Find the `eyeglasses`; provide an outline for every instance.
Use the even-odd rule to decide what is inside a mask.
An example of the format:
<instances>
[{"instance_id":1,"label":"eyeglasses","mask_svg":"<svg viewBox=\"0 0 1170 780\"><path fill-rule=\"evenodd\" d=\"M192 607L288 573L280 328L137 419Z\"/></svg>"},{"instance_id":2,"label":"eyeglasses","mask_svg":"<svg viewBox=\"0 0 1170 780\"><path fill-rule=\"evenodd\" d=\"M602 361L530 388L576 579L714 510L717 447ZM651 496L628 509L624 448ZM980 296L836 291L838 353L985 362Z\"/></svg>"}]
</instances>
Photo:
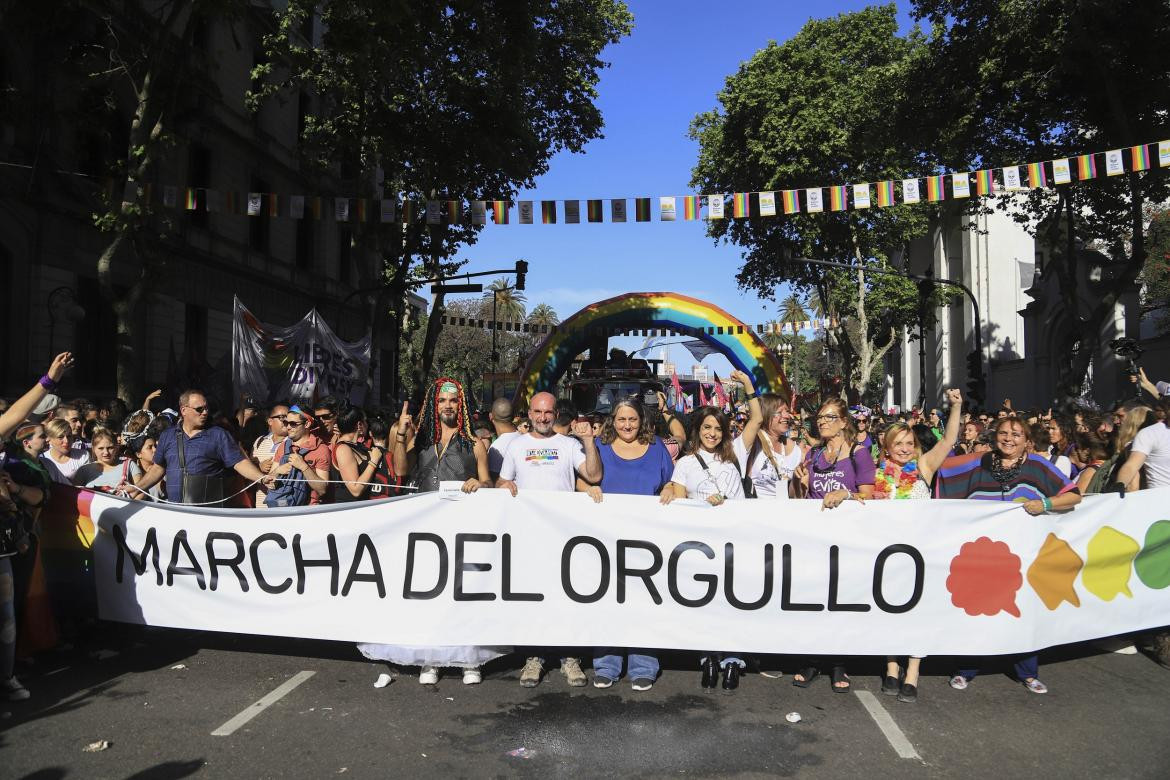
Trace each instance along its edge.
<instances>
[{"instance_id":1,"label":"eyeglasses","mask_svg":"<svg viewBox=\"0 0 1170 780\"><path fill-rule=\"evenodd\" d=\"M288 420L286 417L285 422L286 427L298 427L304 425L304 420Z\"/></svg>"},{"instance_id":2,"label":"eyeglasses","mask_svg":"<svg viewBox=\"0 0 1170 780\"><path fill-rule=\"evenodd\" d=\"M278 420L285 421L286 419L284 416L280 415L274 415L267 418L270 420Z\"/></svg>"},{"instance_id":3,"label":"eyeglasses","mask_svg":"<svg viewBox=\"0 0 1170 780\"><path fill-rule=\"evenodd\" d=\"M833 414L824 414L816 416L816 421L827 421L832 422L841 419L839 415Z\"/></svg>"}]
</instances>

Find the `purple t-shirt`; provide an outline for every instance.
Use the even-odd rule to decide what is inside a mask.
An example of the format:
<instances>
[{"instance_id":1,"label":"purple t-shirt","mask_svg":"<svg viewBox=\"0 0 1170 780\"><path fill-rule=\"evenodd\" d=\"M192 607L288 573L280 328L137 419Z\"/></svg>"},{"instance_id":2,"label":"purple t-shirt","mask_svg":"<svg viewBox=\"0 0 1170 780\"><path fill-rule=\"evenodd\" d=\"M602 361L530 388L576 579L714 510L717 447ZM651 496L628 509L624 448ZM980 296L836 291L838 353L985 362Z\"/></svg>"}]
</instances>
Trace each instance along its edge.
<instances>
[{"instance_id":1,"label":"purple t-shirt","mask_svg":"<svg viewBox=\"0 0 1170 780\"><path fill-rule=\"evenodd\" d=\"M823 498L829 493L835 490L846 489L852 493L859 492L859 486L865 484L874 485L876 468L868 450L858 446L854 449L851 457L843 451L840 457L834 465L829 463L822 448L817 448L810 453L811 460L805 462L809 468L809 498Z\"/></svg>"}]
</instances>

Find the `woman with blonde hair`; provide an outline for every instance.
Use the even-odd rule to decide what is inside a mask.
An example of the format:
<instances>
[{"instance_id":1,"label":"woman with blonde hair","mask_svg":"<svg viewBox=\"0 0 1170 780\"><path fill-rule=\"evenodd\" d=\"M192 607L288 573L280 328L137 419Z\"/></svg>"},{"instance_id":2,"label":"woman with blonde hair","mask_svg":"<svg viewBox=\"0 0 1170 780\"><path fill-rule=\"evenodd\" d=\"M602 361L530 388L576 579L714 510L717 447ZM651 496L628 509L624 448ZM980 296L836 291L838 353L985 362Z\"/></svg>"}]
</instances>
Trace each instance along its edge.
<instances>
[{"instance_id":1,"label":"woman with blonde hair","mask_svg":"<svg viewBox=\"0 0 1170 780\"><path fill-rule=\"evenodd\" d=\"M929 451L923 452L919 445L918 438L911 427L902 423L895 423L887 429L881 440L881 461L876 468L873 498L878 499L927 499L931 497L930 486L937 470L948 456L958 439L962 416L962 398L959 389L950 389L945 392L950 408L943 436ZM921 655L908 655L904 673L897 657L888 657L886 674L881 687L882 694L897 696L898 700L907 703L916 702Z\"/></svg>"},{"instance_id":2,"label":"woman with blonde hair","mask_svg":"<svg viewBox=\"0 0 1170 780\"><path fill-rule=\"evenodd\" d=\"M79 468L90 462L90 454L87 450L74 447L74 437L70 423L63 418L55 418L44 424L49 447L41 456L45 463L50 466L50 473L55 475L55 481L69 483Z\"/></svg>"}]
</instances>

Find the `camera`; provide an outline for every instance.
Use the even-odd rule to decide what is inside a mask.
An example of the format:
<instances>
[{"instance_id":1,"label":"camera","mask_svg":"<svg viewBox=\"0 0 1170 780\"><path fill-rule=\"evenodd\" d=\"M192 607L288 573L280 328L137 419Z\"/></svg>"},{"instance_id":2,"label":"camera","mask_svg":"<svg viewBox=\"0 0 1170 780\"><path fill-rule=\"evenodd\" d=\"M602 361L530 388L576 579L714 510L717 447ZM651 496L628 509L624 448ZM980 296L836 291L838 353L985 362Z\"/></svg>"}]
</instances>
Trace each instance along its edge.
<instances>
[{"instance_id":1,"label":"camera","mask_svg":"<svg viewBox=\"0 0 1170 780\"><path fill-rule=\"evenodd\" d=\"M1127 362L1126 374L1136 383L1139 373L1137 362L1143 352L1142 348L1135 339L1128 337L1122 337L1110 341L1109 345L1117 357ZM1141 390L1140 386L1135 386L1135 394L1140 398Z\"/></svg>"}]
</instances>

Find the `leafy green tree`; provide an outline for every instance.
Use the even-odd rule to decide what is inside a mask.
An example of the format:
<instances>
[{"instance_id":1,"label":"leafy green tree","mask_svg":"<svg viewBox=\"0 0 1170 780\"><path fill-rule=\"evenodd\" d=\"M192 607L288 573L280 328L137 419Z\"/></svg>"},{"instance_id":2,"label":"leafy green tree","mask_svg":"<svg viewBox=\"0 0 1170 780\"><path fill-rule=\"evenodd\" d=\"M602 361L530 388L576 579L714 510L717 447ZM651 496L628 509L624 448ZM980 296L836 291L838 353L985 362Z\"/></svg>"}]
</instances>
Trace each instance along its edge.
<instances>
[{"instance_id":1,"label":"leafy green tree","mask_svg":"<svg viewBox=\"0 0 1170 780\"><path fill-rule=\"evenodd\" d=\"M931 152L951 170L964 170L984 165L1061 158L1104 149L1121 149L1167 137L1170 99L1170 62L1164 54L1170 35L1170 1L1151 0L913 0L914 14L934 25L925 64L910 73L904 115L918 117L918 123L907 124L908 142ZM1131 288L1146 265L1148 250L1146 204L1165 202L1170 195L1170 182L1162 175L1133 173L1060 188L1030 191L1026 197L1000 198L995 205L1032 229L1051 252L1052 261L1044 271L1058 279L1065 316L1056 326L1064 342L1057 394L1063 399L1076 399L1103 329L1121 295ZM1078 270L1080 244L1101 245L1111 257L1107 268L1093 279ZM985 203L971 202L967 209L986 208Z\"/></svg>"},{"instance_id":2,"label":"leafy green tree","mask_svg":"<svg viewBox=\"0 0 1170 780\"><path fill-rule=\"evenodd\" d=\"M595 104L602 49L629 33L633 18L620 0L439 2L368 0L293 0L277 16L278 30L264 40L272 63L257 69L258 99L304 89L315 97L302 133L306 153L324 165L342 164L357 183L373 190L380 176L382 190L423 199L507 200L547 170L549 159L560 150L579 151L601 132L602 118ZM460 265L452 260L458 247L474 242L481 225L428 226L417 220L399 229L376 227L377 235L362 238L378 248L385 261L377 276L387 287L386 299L396 318L404 318L406 292L420 279L448 274ZM404 339L405 363L412 367L416 395L434 360L444 302L442 294L435 296L423 341ZM303 39L301 31L314 13L319 13L323 31L319 46Z\"/></svg>"},{"instance_id":3,"label":"leafy green tree","mask_svg":"<svg viewBox=\"0 0 1170 780\"><path fill-rule=\"evenodd\" d=\"M843 182L873 182L900 177L923 168L924 159L904 142L899 127L909 74L922 64L927 54L924 38L916 31L899 37L895 6L887 5L823 20L810 20L793 38L781 44L770 43L730 76L718 97L723 108L696 116L690 131L701 147L691 184L705 193L793 189ZM709 234L744 247L744 263L737 277L740 285L770 298L783 279L816 295L827 315L839 323L828 336L842 355L854 394L864 392L874 369L905 325L918 319L918 306L900 306L917 291L908 279L857 272L850 277L802 262L806 258L886 267L886 256L927 231L934 210L928 206L790 215L785 217L710 221Z\"/></svg>"},{"instance_id":4,"label":"leafy green tree","mask_svg":"<svg viewBox=\"0 0 1170 780\"><path fill-rule=\"evenodd\" d=\"M1142 286L1142 317L1152 315L1156 317L1158 333L1170 333L1170 211L1160 209L1150 222L1148 256L1140 279Z\"/></svg>"},{"instance_id":5,"label":"leafy green tree","mask_svg":"<svg viewBox=\"0 0 1170 780\"><path fill-rule=\"evenodd\" d=\"M485 304L485 308L490 314L494 310L497 319L501 322L523 322L525 318L525 307L526 299L524 293L515 289L506 277L493 281L484 292L483 297Z\"/></svg>"}]
</instances>

